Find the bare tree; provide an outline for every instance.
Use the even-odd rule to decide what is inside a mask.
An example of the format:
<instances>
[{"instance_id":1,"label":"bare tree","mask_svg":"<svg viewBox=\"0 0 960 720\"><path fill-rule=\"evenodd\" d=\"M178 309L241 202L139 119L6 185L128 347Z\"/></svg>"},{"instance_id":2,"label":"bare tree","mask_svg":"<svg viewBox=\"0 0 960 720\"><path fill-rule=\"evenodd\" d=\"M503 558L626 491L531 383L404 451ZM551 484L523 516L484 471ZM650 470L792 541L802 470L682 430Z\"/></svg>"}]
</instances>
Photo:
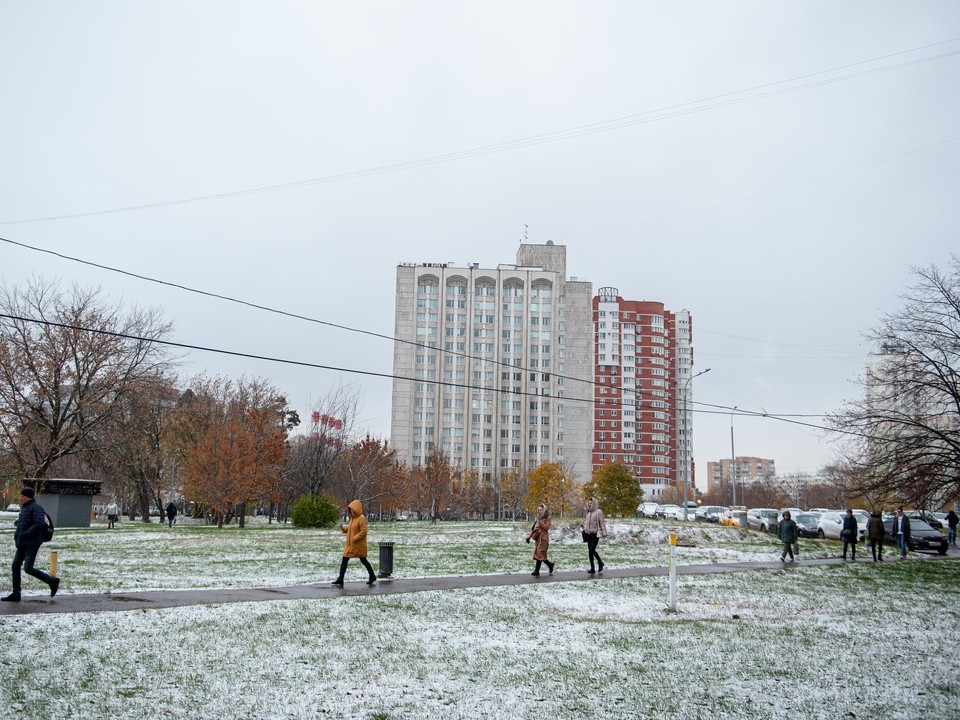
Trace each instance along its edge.
<instances>
[{"instance_id":1,"label":"bare tree","mask_svg":"<svg viewBox=\"0 0 960 720\"><path fill-rule=\"evenodd\" d=\"M529 491L529 476L518 468L511 468L501 471L499 478L500 501L503 505L504 514L509 512L513 521L524 510L524 501Z\"/></svg>"},{"instance_id":2,"label":"bare tree","mask_svg":"<svg viewBox=\"0 0 960 720\"><path fill-rule=\"evenodd\" d=\"M127 309L108 303L98 290L83 289L74 284L67 290L54 281L35 278L22 286L0 287L0 447L13 462L19 474L42 478L58 460L84 451L103 452L102 440L109 437L108 426L121 421L128 408L127 401L139 386L165 374L171 363L164 346L156 342L167 336L171 326L163 320L159 310Z\"/></svg>"},{"instance_id":3,"label":"bare tree","mask_svg":"<svg viewBox=\"0 0 960 720\"><path fill-rule=\"evenodd\" d=\"M360 499L368 510L368 514L373 515L375 506L379 511L377 515L382 515L384 501L388 499L395 479L396 451L390 448L385 440L376 439L367 435L362 441L353 445L345 452L339 455L330 489L344 506L354 499ZM388 505L388 512L394 509Z\"/></svg>"},{"instance_id":4,"label":"bare tree","mask_svg":"<svg viewBox=\"0 0 960 720\"><path fill-rule=\"evenodd\" d=\"M846 437L845 460L856 466L854 490L858 493L892 498L922 506L941 505L960 497L960 258L953 256L945 272L933 266L913 270L913 283L901 297L902 308L885 316L876 328L866 334L877 352L862 381L863 396L850 402L831 419L835 429Z\"/></svg>"},{"instance_id":5,"label":"bare tree","mask_svg":"<svg viewBox=\"0 0 960 720\"><path fill-rule=\"evenodd\" d=\"M359 411L359 387L353 384L339 384L331 389L323 400L313 405L308 433L303 439L298 437L289 445L284 475L292 485L302 487L302 492L315 496L323 493L335 475L335 469L341 456L349 450L355 432Z\"/></svg>"}]
</instances>

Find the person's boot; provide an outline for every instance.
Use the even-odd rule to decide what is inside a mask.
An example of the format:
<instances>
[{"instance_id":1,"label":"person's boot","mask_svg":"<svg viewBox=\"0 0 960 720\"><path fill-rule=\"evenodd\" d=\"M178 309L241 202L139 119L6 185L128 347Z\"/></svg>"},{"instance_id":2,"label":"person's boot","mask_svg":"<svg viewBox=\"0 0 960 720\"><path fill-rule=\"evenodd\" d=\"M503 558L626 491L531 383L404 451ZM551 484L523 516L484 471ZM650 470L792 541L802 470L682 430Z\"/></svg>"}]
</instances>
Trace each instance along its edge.
<instances>
[{"instance_id":1,"label":"person's boot","mask_svg":"<svg viewBox=\"0 0 960 720\"><path fill-rule=\"evenodd\" d=\"M547 560L546 563L548 567L549 573L547 574L552 575L554 570L554 563Z\"/></svg>"},{"instance_id":2,"label":"person's boot","mask_svg":"<svg viewBox=\"0 0 960 720\"><path fill-rule=\"evenodd\" d=\"M339 578L337 579L330 584L333 586L337 586L335 587L343 588L344 584L344 580L343 578Z\"/></svg>"},{"instance_id":3,"label":"person's boot","mask_svg":"<svg viewBox=\"0 0 960 720\"><path fill-rule=\"evenodd\" d=\"M377 580L376 576L371 574L368 579L368 580L366 584L369 586L373 585Z\"/></svg>"},{"instance_id":4,"label":"person's boot","mask_svg":"<svg viewBox=\"0 0 960 720\"><path fill-rule=\"evenodd\" d=\"M533 576L538 576L540 575L541 561L537 560L535 564L535 568L533 572L530 574Z\"/></svg>"},{"instance_id":5,"label":"person's boot","mask_svg":"<svg viewBox=\"0 0 960 720\"><path fill-rule=\"evenodd\" d=\"M587 570L588 574L593 574L597 571L595 571L595 568L592 564L591 567Z\"/></svg>"},{"instance_id":6,"label":"person's boot","mask_svg":"<svg viewBox=\"0 0 960 720\"><path fill-rule=\"evenodd\" d=\"M603 561L598 559L598 572L602 574L604 567L604 565Z\"/></svg>"},{"instance_id":7,"label":"person's boot","mask_svg":"<svg viewBox=\"0 0 960 720\"><path fill-rule=\"evenodd\" d=\"M21 602L21 596L19 592L13 592L8 595L0 599L0 601L13 602Z\"/></svg>"},{"instance_id":8,"label":"person's boot","mask_svg":"<svg viewBox=\"0 0 960 720\"><path fill-rule=\"evenodd\" d=\"M50 585L50 592L51 598L57 594L61 581L59 577L52 577Z\"/></svg>"}]
</instances>

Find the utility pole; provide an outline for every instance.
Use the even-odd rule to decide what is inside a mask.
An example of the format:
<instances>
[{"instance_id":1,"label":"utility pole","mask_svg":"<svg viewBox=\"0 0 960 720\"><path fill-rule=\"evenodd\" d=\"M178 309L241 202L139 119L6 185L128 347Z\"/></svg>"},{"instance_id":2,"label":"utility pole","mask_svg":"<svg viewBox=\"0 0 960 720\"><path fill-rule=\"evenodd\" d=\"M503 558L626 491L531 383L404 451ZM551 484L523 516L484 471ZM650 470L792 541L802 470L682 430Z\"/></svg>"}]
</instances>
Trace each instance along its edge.
<instances>
[{"instance_id":1,"label":"utility pole","mask_svg":"<svg viewBox=\"0 0 960 720\"><path fill-rule=\"evenodd\" d=\"M688 481L690 458L689 433L689 427L687 407L687 391L689 384L693 379L710 371L711 367L704 370L691 376L684 382L683 389L683 406L684 428L684 480L683 503L683 519L687 522L688 510L687 504L688 498Z\"/></svg>"}]
</instances>

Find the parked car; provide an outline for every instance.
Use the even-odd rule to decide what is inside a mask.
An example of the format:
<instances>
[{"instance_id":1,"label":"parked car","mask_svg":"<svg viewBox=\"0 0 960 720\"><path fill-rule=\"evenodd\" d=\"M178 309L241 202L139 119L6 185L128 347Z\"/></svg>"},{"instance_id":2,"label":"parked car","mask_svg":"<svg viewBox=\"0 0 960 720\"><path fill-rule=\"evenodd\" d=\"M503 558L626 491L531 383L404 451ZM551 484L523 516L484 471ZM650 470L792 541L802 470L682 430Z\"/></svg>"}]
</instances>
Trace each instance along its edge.
<instances>
[{"instance_id":1,"label":"parked car","mask_svg":"<svg viewBox=\"0 0 960 720\"><path fill-rule=\"evenodd\" d=\"M817 535L822 539L827 539L840 540L840 533L842 529L844 513L837 511L831 511L822 514L818 522L818 530ZM858 528L858 542L865 542L866 522L861 522L861 519L856 516Z\"/></svg>"},{"instance_id":2,"label":"parked car","mask_svg":"<svg viewBox=\"0 0 960 720\"><path fill-rule=\"evenodd\" d=\"M774 532L777 526L779 520L778 511L772 508L753 508L747 510L747 525L749 529L759 530L763 532Z\"/></svg>"},{"instance_id":3,"label":"parked car","mask_svg":"<svg viewBox=\"0 0 960 720\"><path fill-rule=\"evenodd\" d=\"M14 503L7 505L6 510L8 512L17 512L19 513L21 509L20 505L15 503Z\"/></svg>"},{"instance_id":4,"label":"parked car","mask_svg":"<svg viewBox=\"0 0 960 720\"><path fill-rule=\"evenodd\" d=\"M946 537L923 520L910 518L910 537L906 545L910 551L927 552L936 552L942 555L947 554L948 546ZM896 548L898 544L897 537L893 532L894 518L884 520L885 534L885 543L891 545Z\"/></svg>"},{"instance_id":5,"label":"parked car","mask_svg":"<svg viewBox=\"0 0 960 720\"><path fill-rule=\"evenodd\" d=\"M865 510L858 509L854 509L853 512L854 517L857 519L858 527L865 530L869 521L870 517L870 513Z\"/></svg>"},{"instance_id":6,"label":"parked car","mask_svg":"<svg viewBox=\"0 0 960 720\"><path fill-rule=\"evenodd\" d=\"M696 519L701 521L717 523L729 510L729 508L722 506L702 506L697 509L695 515Z\"/></svg>"},{"instance_id":7,"label":"parked car","mask_svg":"<svg viewBox=\"0 0 960 720\"><path fill-rule=\"evenodd\" d=\"M820 516L818 513L809 513L801 512L795 515L791 514L792 519L796 522L798 529L798 534L804 538L818 538L818 523Z\"/></svg>"},{"instance_id":8,"label":"parked car","mask_svg":"<svg viewBox=\"0 0 960 720\"><path fill-rule=\"evenodd\" d=\"M665 518L683 521L684 519L684 509L681 505L676 505L664 514ZM688 507L686 520L693 521L695 518L695 509Z\"/></svg>"},{"instance_id":9,"label":"parked car","mask_svg":"<svg viewBox=\"0 0 960 720\"><path fill-rule=\"evenodd\" d=\"M662 504L657 506L656 513L657 517L663 518L668 517L675 517L674 514L676 510L680 510L680 506L675 504Z\"/></svg>"},{"instance_id":10,"label":"parked car","mask_svg":"<svg viewBox=\"0 0 960 720\"><path fill-rule=\"evenodd\" d=\"M924 522L935 529L940 529L944 527L944 524L934 517L934 513L920 510L913 510L911 511L905 511L904 515L910 518L912 523L915 520L919 520Z\"/></svg>"},{"instance_id":11,"label":"parked car","mask_svg":"<svg viewBox=\"0 0 960 720\"><path fill-rule=\"evenodd\" d=\"M655 502L643 502L638 508L638 512L641 517L652 518L657 516L657 509L660 505Z\"/></svg>"}]
</instances>

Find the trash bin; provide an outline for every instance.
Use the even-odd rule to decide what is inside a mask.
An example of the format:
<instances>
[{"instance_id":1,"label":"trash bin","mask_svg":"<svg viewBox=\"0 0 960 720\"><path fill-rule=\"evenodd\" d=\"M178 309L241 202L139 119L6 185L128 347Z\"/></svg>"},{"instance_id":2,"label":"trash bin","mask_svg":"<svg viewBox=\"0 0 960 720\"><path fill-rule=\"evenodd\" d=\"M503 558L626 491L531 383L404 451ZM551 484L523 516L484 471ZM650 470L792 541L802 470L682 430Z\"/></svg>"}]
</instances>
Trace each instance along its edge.
<instances>
[{"instance_id":1,"label":"trash bin","mask_svg":"<svg viewBox=\"0 0 960 720\"><path fill-rule=\"evenodd\" d=\"M393 568L394 546L394 542L379 542L379 578L389 578L392 574Z\"/></svg>"}]
</instances>

